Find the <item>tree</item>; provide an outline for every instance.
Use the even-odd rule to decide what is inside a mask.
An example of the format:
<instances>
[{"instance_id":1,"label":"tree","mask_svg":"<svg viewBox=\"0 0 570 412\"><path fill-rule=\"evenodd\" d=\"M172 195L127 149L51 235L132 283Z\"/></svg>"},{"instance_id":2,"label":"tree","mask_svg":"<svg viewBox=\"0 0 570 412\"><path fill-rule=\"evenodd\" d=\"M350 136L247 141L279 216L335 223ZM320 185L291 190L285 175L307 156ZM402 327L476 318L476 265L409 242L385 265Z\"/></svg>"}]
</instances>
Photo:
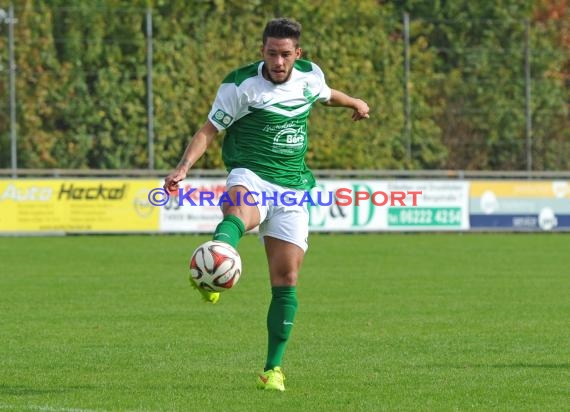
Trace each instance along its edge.
<instances>
[{"instance_id":1,"label":"tree","mask_svg":"<svg viewBox=\"0 0 570 412\"><path fill-rule=\"evenodd\" d=\"M370 120L353 125L346 111L316 107L310 121L312 139L307 161L315 169L525 169L525 59L526 21L530 22L533 147L535 169L562 169L570 167L568 26L567 0L542 0L535 5L517 0L487 1L386 1L364 0L348 4L339 0L293 0L286 2L275 0L156 0L152 2L154 59L153 74L155 121L155 168L168 169L176 164L189 138L204 122L220 82L230 70L260 58L261 32L268 18L291 15L304 25L302 44L304 56L322 66L330 86L366 99L372 110ZM16 40L19 167L37 168L147 168L146 57L145 13L149 3L145 0L95 0L91 2L71 2L64 0L21 0L16 6ZM410 12L410 81L412 125L410 160L404 130L404 47L402 13ZM6 167L10 159L6 99L0 103L0 166ZM219 138L196 165L200 168L222 168ZM6 82L0 83L0 94L7 96ZM7 67L6 56L1 55L0 66ZM6 38L0 38L0 47L6 46Z\"/></svg>"}]
</instances>

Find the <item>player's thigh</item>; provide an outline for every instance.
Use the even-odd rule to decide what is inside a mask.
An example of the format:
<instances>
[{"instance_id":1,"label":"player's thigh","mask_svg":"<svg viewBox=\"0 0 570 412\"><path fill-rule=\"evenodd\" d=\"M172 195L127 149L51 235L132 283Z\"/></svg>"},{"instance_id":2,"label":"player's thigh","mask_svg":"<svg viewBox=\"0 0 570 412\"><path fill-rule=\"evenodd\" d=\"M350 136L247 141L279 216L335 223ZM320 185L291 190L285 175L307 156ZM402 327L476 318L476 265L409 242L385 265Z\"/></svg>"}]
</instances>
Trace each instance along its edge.
<instances>
[{"instance_id":1,"label":"player's thigh","mask_svg":"<svg viewBox=\"0 0 570 412\"><path fill-rule=\"evenodd\" d=\"M266 221L260 225L260 235L264 240L269 267L271 282L273 286L295 285L303 260L305 252L308 247L308 227L309 219L307 209L300 206L293 206L289 207L280 207L276 208Z\"/></svg>"},{"instance_id":2,"label":"player's thigh","mask_svg":"<svg viewBox=\"0 0 570 412\"><path fill-rule=\"evenodd\" d=\"M229 215L234 215L240 218L244 223L246 230L250 230L258 226L260 222L261 212L258 205L257 199L254 198L249 189L241 185L229 187L228 194L230 201L224 203L222 208L224 216Z\"/></svg>"},{"instance_id":3,"label":"player's thigh","mask_svg":"<svg viewBox=\"0 0 570 412\"><path fill-rule=\"evenodd\" d=\"M300 246L285 240L266 235L263 237L267 256L271 283L272 286L295 286L297 283L298 276L304 257L305 252Z\"/></svg>"}]
</instances>

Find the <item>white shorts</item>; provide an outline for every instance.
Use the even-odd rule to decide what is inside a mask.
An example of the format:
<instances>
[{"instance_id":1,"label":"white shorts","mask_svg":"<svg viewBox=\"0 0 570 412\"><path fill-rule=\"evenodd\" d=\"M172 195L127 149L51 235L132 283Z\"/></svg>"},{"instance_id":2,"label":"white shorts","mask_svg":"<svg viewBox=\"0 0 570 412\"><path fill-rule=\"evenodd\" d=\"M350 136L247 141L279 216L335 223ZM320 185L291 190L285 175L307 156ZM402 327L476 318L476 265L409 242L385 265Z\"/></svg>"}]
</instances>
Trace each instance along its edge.
<instances>
[{"instance_id":1,"label":"white shorts","mask_svg":"<svg viewBox=\"0 0 570 412\"><path fill-rule=\"evenodd\" d=\"M259 235L262 240L266 236L272 237L292 243L298 246L304 251L308 249L309 216L306 202L301 201L306 192L302 190L290 189L265 181L248 169L242 168L236 168L231 171L227 178L226 185L226 191L235 186L243 186L254 194L255 201L248 199L249 204L257 204L260 216Z\"/></svg>"}]
</instances>

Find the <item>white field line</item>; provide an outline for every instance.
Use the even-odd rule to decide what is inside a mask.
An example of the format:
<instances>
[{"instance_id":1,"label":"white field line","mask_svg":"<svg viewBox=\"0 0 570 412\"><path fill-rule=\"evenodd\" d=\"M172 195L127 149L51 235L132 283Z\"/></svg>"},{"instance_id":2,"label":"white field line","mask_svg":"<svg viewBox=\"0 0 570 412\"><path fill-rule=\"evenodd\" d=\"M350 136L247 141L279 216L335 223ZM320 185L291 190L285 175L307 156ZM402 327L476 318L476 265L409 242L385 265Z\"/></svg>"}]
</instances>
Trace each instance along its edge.
<instances>
[{"instance_id":1,"label":"white field line","mask_svg":"<svg viewBox=\"0 0 570 412\"><path fill-rule=\"evenodd\" d=\"M23 407L27 409L25 410L30 410L44 412L96 412L95 410L89 409L74 408L60 407L56 407L44 405L45 406L39 405L27 405ZM15 406L0 403L0 410L21 410L22 406L21 405Z\"/></svg>"}]
</instances>

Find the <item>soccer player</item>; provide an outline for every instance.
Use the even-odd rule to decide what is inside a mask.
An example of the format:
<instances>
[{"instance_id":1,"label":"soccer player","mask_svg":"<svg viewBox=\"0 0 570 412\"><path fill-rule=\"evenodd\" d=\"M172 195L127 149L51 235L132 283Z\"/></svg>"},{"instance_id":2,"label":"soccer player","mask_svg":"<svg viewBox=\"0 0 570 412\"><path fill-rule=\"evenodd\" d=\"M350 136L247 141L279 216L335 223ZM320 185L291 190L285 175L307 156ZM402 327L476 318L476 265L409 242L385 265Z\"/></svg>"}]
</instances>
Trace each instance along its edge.
<instances>
[{"instance_id":1,"label":"soccer player","mask_svg":"<svg viewBox=\"0 0 570 412\"><path fill-rule=\"evenodd\" d=\"M272 296L267 315L268 349L264 372L258 376L257 387L261 389L283 391L285 378L281 368L283 355L292 329L297 309L296 285L299 272L308 244L308 217L307 202L294 202L302 198L303 193L315 186L315 178L304 161L308 145L307 118L315 102L352 109L352 120L357 121L369 117L369 107L365 102L329 87L321 70L315 63L301 59L302 51L299 42L301 34L301 25L291 19L279 18L268 22L263 32L261 52L262 60L233 71L225 78L219 88L207 120L190 141L179 164L165 179L164 190L176 192L180 181L185 178L189 169L204 153L211 142L220 132L225 131L221 155L228 172L226 188L231 202L223 202L223 219L216 228L213 239L226 242L236 248L245 232L258 226L267 257ZM220 293L205 291L193 284L206 302L217 303ZM285 191L288 197L288 202L280 202Z\"/></svg>"}]
</instances>

